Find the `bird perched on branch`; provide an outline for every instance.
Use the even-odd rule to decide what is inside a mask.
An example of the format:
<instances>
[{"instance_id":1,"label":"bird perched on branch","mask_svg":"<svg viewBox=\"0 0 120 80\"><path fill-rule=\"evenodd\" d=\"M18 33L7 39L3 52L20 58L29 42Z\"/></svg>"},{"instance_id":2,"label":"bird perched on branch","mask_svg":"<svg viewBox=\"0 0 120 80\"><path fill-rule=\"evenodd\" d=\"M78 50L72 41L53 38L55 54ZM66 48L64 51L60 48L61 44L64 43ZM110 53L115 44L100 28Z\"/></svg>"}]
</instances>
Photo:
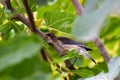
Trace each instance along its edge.
<instances>
[{"instance_id":1,"label":"bird perched on branch","mask_svg":"<svg viewBox=\"0 0 120 80\"><path fill-rule=\"evenodd\" d=\"M68 51L69 52L72 50L74 50L78 53L80 54L78 55L82 55L86 57L91 60L96 64L95 60L89 55L88 51L92 51L93 50L87 47L83 44L79 42L78 42L66 37L60 37L56 36L52 33L45 33L55 41L57 41L63 44L64 49Z\"/></svg>"}]
</instances>

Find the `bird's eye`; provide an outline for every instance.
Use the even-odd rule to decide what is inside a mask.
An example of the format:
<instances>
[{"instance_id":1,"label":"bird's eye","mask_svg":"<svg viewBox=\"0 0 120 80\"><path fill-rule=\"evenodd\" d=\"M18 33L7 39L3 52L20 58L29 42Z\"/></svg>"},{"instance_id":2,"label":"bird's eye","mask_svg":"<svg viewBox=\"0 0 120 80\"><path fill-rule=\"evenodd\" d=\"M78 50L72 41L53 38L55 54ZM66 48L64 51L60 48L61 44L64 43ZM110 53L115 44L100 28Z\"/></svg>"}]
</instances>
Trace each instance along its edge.
<instances>
[{"instance_id":1,"label":"bird's eye","mask_svg":"<svg viewBox=\"0 0 120 80\"><path fill-rule=\"evenodd\" d=\"M56 36L52 33L49 32L45 34L49 36L49 37L53 37Z\"/></svg>"},{"instance_id":2,"label":"bird's eye","mask_svg":"<svg viewBox=\"0 0 120 80\"><path fill-rule=\"evenodd\" d=\"M46 35L51 36L51 34L49 33Z\"/></svg>"},{"instance_id":3,"label":"bird's eye","mask_svg":"<svg viewBox=\"0 0 120 80\"><path fill-rule=\"evenodd\" d=\"M49 33L46 33L46 35L51 36L51 33L47 32Z\"/></svg>"}]
</instances>

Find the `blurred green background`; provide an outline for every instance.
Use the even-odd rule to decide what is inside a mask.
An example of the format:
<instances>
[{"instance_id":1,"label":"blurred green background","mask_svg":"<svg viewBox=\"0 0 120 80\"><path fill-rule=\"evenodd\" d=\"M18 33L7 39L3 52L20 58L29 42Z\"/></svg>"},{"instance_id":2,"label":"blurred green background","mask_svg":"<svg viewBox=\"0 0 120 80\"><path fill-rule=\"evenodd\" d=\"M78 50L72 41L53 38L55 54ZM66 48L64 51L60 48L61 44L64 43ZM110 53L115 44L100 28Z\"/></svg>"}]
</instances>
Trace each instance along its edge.
<instances>
[{"instance_id":1,"label":"blurred green background","mask_svg":"<svg viewBox=\"0 0 120 80\"><path fill-rule=\"evenodd\" d=\"M62 80L66 78L68 78L68 74L71 74L72 76L69 80L76 80L79 78L84 78L96 75L102 71L106 72L108 71L107 66L105 62L99 52L94 43L91 41L86 42L82 41L84 44L92 49L89 53L95 60L98 64L95 64L91 61L81 56L78 59L74 64L77 69L78 70L69 70L65 67L64 60L69 59L73 62L75 57L73 52L71 52L67 55L62 57L59 57L56 53L51 47L47 45L47 43L38 36L31 33L29 29L22 23L16 20L12 19L11 18L16 14L21 14L26 15L26 12L22 2L22 0L11 0L12 7L13 6L16 10L17 11L13 13L12 14L10 10L5 7L4 8L1 2L0 5L0 80ZM74 25L75 21L83 20L84 18L84 23L87 23L93 20L92 19L91 17L87 20L83 17L88 16L95 15L95 20L100 29L99 30L99 35L102 41L109 53L111 57L120 56L120 48L119 50L120 44L120 13L118 12L112 12L112 9L106 15L101 14L108 10L109 9L104 6L103 5L104 11L103 9L101 13L96 13L96 11L100 9L98 8L106 1L104 0L93 0L93 3L88 0L79 0L85 9L87 11L91 10L91 12L90 13L86 13L82 18L76 14L76 11L70 0L29 0L29 5L34 15L35 20L34 20L37 27L39 29L45 32L52 32L58 36L63 36L79 40L76 38L81 36L77 36L72 32L77 29L80 30L81 28L86 26L81 26L81 24L76 26ZM52 57L53 61L46 62L42 60L40 53L40 48L44 47L48 53L50 57ZM97 31L97 27L91 27L87 26L86 33L90 31L90 30ZM104 15L104 18L102 24L99 24L99 22ZM61 71L61 67L65 68L68 72ZM112 0L108 0L108 4L111 3L112 5ZM60 68L58 68L55 64L55 63L59 64ZM83 34L81 32L77 31L75 31L79 34ZM80 17L80 19L77 18ZM73 28L75 27L76 29ZM79 27L80 29L77 28Z\"/></svg>"}]
</instances>

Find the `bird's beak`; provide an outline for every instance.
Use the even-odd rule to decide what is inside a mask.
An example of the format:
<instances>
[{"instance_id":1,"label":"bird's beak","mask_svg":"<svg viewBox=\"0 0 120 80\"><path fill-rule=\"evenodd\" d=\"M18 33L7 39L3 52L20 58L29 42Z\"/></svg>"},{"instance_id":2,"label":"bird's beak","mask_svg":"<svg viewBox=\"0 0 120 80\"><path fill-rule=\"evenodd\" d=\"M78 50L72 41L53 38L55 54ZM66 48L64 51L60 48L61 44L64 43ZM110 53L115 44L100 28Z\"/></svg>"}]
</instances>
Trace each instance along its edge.
<instances>
[{"instance_id":1,"label":"bird's beak","mask_svg":"<svg viewBox=\"0 0 120 80\"><path fill-rule=\"evenodd\" d=\"M89 55L87 51L84 53L84 56L91 60L92 61L96 64L97 64L95 60Z\"/></svg>"}]
</instances>

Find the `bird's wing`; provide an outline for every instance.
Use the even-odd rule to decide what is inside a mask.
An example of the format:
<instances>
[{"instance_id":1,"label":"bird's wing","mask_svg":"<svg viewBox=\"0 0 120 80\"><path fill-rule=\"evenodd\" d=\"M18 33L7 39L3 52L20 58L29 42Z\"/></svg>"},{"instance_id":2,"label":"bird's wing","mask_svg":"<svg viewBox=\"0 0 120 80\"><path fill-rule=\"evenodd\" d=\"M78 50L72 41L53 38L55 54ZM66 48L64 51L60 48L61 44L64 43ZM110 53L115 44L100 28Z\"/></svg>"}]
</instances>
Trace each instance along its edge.
<instances>
[{"instance_id":1,"label":"bird's wing","mask_svg":"<svg viewBox=\"0 0 120 80\"><path fill-rule=\"evenodd\" d=\"M92 51L92 49L87 47L83 44L79 42L78 42L66 37L58 37L58 41L59 39L63 44L72 45L70 44L74 45L78 45L77 46L85 48L87 51Z\"/></svg>"}]
</instances>

